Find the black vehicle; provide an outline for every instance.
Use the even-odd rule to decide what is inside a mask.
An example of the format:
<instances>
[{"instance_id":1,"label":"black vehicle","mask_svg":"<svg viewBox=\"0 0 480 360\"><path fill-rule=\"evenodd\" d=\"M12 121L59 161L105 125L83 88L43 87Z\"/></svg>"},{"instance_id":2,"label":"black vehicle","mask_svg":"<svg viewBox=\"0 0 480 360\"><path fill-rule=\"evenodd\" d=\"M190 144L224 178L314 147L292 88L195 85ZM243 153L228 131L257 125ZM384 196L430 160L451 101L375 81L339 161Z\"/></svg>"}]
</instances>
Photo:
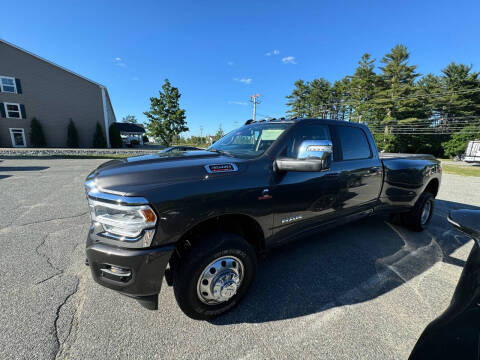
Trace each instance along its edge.
<instances>
[{"instance_id":1,"label":"black vehicle","mask_svg":"<svg viewBox=\"0 0 480 360\"><path fill-rule=\"evenodd\" d=\"M424 229L430 221L441 178L441 164L431 155L379 154L372 136L367 127L361 124L317 119L274 120L250 123L228 134L206 150L181 152L174 156L150 155L106 162L87 176L86 187L92 218L86 249L87 258L93 277L98 283L139 300L147 308L156 309L163 276L173 288L178 304L188 316L198 319L212 318L233 308L246 293L254 277L258 255L273 247L317 231L381 212L391 213L406 226L419 231Z\"/></svg>"},{"instance_id":2,"label":"black vehicle","mask_svg":"<svg viewBox=\"0 0 480 360\"><path fill-rule=\"evenodd\" d=\"M474 240L474 244L469 255L459 280L450 304L443 314L429 324L420 337L409 358L410 360L431 359L473 359L480 359L480 288L479 284L480 268L480 210L452 210L447 220L456 228Z\"/></svg>"}]
</instances>

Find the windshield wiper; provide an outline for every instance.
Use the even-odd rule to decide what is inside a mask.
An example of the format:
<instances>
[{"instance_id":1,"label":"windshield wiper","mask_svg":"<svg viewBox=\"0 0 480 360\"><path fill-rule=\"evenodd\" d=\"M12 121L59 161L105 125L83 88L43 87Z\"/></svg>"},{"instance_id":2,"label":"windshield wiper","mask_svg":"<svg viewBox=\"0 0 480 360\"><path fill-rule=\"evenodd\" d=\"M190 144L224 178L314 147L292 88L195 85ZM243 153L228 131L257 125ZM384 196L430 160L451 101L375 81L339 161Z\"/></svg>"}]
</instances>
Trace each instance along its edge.
<instances>
[{"instance_id":1,"label":"windshield wiper","mask_svg":"<svg viewBox=\"0 0 480 360\"><path fill-rule=\"evenodd\" d=\"M221 154L226 155L232 157L234 156L230 153L226 151L212 148L208 148L210 149L207 149L207 151L215 152Z\"/></svg>"}]
</instances>

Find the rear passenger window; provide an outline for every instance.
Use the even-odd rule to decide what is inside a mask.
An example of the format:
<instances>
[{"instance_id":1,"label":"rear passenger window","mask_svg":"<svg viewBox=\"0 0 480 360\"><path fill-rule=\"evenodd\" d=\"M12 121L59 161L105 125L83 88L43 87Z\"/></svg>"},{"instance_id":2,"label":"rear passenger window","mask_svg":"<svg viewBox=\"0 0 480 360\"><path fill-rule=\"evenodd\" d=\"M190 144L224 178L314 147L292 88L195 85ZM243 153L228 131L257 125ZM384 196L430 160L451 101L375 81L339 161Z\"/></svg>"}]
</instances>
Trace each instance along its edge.
<instances>
[{"instance_id":1,"label":"rear passenger window","mask_svg":"<svg viewBox=\"0 0 480 360\"><path fill-rule=\"evenodd\" d=\"M341 145L343 156L343 160L365 159L371 157L371 152L366 135L362 129L356 127L344 126L337 126L337 130Z\"/></svg>"}]
</instances>

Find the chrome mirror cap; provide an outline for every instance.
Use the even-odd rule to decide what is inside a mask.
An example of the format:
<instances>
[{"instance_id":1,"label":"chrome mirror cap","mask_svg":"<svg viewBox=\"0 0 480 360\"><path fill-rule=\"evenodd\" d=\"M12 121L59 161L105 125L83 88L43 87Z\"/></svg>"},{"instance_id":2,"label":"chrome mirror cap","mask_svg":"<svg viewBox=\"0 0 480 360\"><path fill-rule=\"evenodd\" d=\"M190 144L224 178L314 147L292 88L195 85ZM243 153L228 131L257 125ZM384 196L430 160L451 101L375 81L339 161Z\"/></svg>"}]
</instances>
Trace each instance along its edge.
<instances>
[{"instance_id":1,"label":"chrome mirror cap","mask_svg":"<svg viewBox=\"0 0 480 360\"><path fill-rule=\"evenodd\" d=\"M332 142L329 140L306 140L301 143L298 153L297 159L315 159L324 160L332 154L333 150Z\"/></svg>"}]
</instances>

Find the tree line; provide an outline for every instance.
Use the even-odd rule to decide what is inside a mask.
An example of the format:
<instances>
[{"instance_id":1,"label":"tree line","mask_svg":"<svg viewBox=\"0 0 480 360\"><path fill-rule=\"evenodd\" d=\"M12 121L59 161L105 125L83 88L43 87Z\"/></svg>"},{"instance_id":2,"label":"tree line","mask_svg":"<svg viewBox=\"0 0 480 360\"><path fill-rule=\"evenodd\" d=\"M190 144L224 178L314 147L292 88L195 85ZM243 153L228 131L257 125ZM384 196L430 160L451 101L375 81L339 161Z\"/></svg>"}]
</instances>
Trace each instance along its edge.
<instances>
[{"instance_id":1,"label":"tree line","mask_svg":"<svg viewBox=\"0 0 480 360\"><path fill-rule=\"evenodd\" d=\"M472 65L450 63L437 75L431 73L423 75L417 72L417 65L410 64L410 53L405 45L397 45L380 59L380 66L376 67L376 59L366 52L361 58L354 73L332 83L323 78L314 79L310 81L299 80L295 82L293 92L287 96L288 114L294 117L316 117L364 123L370 127L381 150L396 152L431 153L437 156L453 156L463 152L468 139L480 138L480 73L472 71Z\"/></svg>"}]
</instances>

